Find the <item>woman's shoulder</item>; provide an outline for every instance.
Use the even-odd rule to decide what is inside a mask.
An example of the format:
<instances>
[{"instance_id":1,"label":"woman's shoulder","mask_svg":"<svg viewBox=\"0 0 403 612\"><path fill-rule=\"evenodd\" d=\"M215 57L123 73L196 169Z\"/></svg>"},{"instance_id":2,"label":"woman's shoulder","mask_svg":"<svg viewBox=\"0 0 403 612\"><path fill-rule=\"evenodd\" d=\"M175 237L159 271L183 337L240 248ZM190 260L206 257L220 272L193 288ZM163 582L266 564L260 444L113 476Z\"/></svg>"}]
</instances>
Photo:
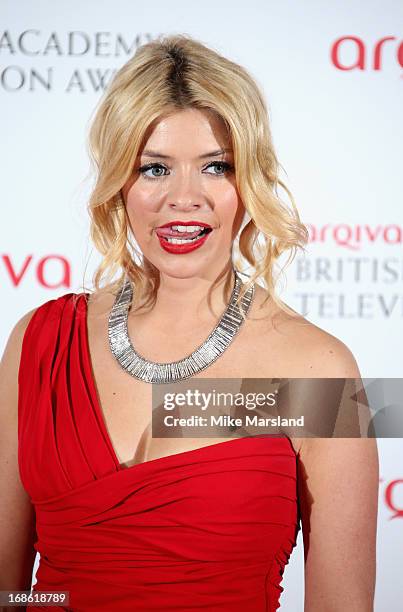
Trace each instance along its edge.
<instances>
[{"instance_id":1,"label":"woman's shoulder","mask_svg":"<svg viewBox=\"0 0 403 612\"><path fill-rule=\"evenodd\" d=\"M12 328L7 341L6 350L16 352L20 352L22 343L27 331L32 331L43 326L49 327L50 322L58 317L64 305L71 303L74 306L80 296L85 295L85 292L67 292L59 296L49 299L42 302L19 317Z\"/></svg>"},{"instance_id":2,"label":"woman's shoulder","mask_svg":"<svg viewBox=\"0 0 403 612\"><path fill-rule=\"evenodd\" d=\"M292 312L288 312L273 300L268 299L266 306L262 309L266 316L262 319L263 323L261 333L262 338L272 353L277 355L290 374L285 373L285 376L313 378L354 378L360 376L358 365L351 350L342 340L323 328L310 321L304 316L292 309L286 302L282 301ZM257 295L259 305L268 294L263 288L259 288Z\"/></svg>"},{"instance_id":3,"label":"woman's shoulder","mask_svg":"<svg viewBox=\"0 0 403 612\"><path fill-rule=\"evenodd\" d=\"M19 360L23 339L26 331L38 308L37 307L30 310L20 317L14 325L8 337L1 361L4 368L8 368L13 364L15 365Z\"/></svg>"}]
</instances>

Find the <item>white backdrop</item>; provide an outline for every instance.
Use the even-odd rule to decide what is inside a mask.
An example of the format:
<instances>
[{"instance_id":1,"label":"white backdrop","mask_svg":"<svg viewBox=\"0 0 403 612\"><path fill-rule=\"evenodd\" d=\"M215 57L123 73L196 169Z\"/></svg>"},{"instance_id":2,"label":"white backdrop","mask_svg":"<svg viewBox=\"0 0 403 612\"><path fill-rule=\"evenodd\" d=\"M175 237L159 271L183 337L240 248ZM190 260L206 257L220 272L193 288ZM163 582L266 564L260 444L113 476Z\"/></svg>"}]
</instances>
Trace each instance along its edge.
<instances>
[{"instance_id":1,"label":"white backdrop","mask_svg":"<svg viewBox=\"0 0 403 612\"><path fill-rule=\"evenodd\" d=\"M198 3L184 1L137 3L128 0L98 1L3 0L0 9L0 60L2 205L0 275L2 314L0 343L3 347L14 323L27 311L52 298L90 286L92 272L98 260L89 241L86 203L91 184L86 178L89 168L85 146L89 119L104 86L140 44L162 33L189 33L249 69L266 95L277 154L287 174L282 177L294 194L303 221L310 226L311 239L305 259L300 254L287 272L287 283L281 296L294 308L346 343L355 355L363 377L402 377L403 283L403 237L401 147L403 132L401 119L403 50L402 33L403 4L395 0L379 2L298 0ZM403 610L403 586L398 572L403 544L403 440L379 440L381 467L376 612ZM303 569L302 538L284 574L282 609L294 612L303 611Z\"/></svg>"}]
</instances>

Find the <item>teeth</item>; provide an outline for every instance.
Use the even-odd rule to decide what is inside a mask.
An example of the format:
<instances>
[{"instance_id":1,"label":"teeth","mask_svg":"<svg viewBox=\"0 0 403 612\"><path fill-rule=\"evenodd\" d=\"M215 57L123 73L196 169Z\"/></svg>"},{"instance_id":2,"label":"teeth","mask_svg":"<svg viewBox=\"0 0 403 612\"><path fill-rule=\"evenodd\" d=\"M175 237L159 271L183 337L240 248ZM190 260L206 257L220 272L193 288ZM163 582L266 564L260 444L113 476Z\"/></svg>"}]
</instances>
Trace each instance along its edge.
<instances>
[{"instance_id":1,"label":"teeth","mask_svg":"<svg viewBox=\"0 0 403 612\"><path fill-rule=\"evenodd\" d=\"M190 238L172 238L164 237L169 243L174 244L182 244L192 242L200 239L201 238L197 236L197 237L189 239Z\"/></svg>"},{"instance_id":2,"label":"teeth","mask_svg":"<svg viewBox=\"0 0 403 612\"><path fill-rule=\"evenodd\" d=\"M188 233L201 230L205 228L202 226L184 226L178 225L176 226L172 226L172 230L173 229L180 232Z\"/></svg>"}]
</instances>

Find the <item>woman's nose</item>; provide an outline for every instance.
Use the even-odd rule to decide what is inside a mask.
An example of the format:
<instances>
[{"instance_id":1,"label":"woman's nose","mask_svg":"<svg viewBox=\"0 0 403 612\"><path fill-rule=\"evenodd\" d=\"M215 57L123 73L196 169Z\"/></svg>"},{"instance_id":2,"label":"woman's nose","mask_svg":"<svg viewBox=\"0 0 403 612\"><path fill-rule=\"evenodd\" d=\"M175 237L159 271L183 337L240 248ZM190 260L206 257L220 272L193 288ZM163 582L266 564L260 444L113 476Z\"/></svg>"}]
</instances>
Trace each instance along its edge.
<instances>
[{"instance_id":1,"label":"woman's nose","mask_svg":"<svg viewBox=\"0 0 403 612\"><path fill-rule=\"evenodd\" d=\"M200 208L203 203L203 197L199 179L189 173L184 173L175 177L170 186L170 189L168 195L168 203L173 208L181 210Z\"/></svg>"},{"instance_id":2,"label":"woman's nose","mask_svg":"<svg viewBox=\"0 0 403 612\"><path fill-rule=\"evenodd\" d=\"M181 199L175 199L174 201L170 201L169 205L172 209L179 210L192 210L199 209L202 205L195 200L191 199L185 199L179 198Z\"/></svg>"}]
</instances>

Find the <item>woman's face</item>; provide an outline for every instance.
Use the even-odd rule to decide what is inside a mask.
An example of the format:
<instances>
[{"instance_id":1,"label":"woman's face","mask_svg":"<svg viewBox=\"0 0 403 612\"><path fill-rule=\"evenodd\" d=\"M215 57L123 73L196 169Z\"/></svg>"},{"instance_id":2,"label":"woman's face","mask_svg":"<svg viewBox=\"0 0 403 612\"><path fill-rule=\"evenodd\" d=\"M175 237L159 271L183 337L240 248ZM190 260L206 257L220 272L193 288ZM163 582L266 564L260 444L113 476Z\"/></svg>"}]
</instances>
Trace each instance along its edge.
<instances>
[{"instance_id":1,"label":"woman's face","mask_svg":"<svg viewBox=\"0 0 403 612\"><path fill-rule=\"evenodd\" d=\"M144 256L163 274L179 278L195 276L213 278L220 272L230 259L232 244L240 228L244 214L244 208L236 188L233 153L230 138L223 122L211 112L194 109L179 110L160 119L149 132L137 158L133 174L122 190L123 197L134 236Z\"/></svg>"}]
</instances>

